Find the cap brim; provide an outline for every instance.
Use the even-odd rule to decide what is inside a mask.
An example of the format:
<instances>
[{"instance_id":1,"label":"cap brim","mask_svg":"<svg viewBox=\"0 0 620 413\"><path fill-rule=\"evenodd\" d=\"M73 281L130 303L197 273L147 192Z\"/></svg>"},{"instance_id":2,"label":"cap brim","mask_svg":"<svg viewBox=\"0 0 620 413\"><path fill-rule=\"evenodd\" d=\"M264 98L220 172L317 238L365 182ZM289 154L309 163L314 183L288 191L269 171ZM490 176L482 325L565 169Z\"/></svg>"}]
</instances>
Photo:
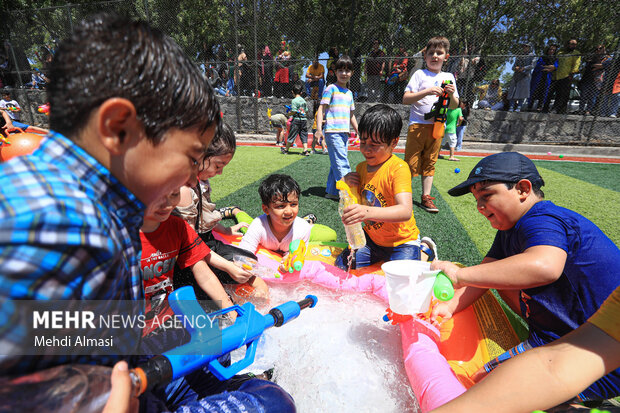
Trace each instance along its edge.
<instances>
[{"instance_id":1,"label":"cap brim","mask_svg":"<svg viewBox=\"0 0 620 413\"><path fill-rule=\"evenodd\" d=\"M476 178L471 178L456 186L449 190L448 189L448 194L455 197L464 195L470 192L470 186L478 182L485 180L484 178L478 177Z\"/></svg>"}]
</instances>

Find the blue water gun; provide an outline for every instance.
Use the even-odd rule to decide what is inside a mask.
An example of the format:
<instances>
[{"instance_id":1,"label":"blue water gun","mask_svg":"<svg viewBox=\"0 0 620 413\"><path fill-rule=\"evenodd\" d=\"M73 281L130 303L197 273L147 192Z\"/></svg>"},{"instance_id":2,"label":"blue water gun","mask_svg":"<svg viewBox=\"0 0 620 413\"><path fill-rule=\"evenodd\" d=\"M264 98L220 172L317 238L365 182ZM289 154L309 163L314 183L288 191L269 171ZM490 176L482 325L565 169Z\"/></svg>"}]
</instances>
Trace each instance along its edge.
<instances>
[{"instance_id":1,"label":"blue water gun","mask_svg":"<svg viewBox=\"0 0 620 413\"><path fill-rule=\"evenodd\" d=\"M297 317L302 309L315 307L318 297L310 295L298 302L290 301L271 309L268 314L263 315L257 311L252 303L246 303L242 306L237 305L211 313L206 314L196 299L193 287L187 286L173 291L168 298L171 307L176 315L181 315L189 322L184 325L192 337L188 343L154 357L130 372L132 379L134 395L139 395L157 385L169 382L207 365L212 373L220 380L227 380L253 363L258 343L258 339L265 330L272 327L279 327ZM232 311L236 311L238 315L234 324L221 330L217 324L210 328L196 328L199 320L207 321L216 320L218 316ZM245 345L247 348L245 357L226 368L216 359L221 356Z\"/></svg>"}]
</instances>

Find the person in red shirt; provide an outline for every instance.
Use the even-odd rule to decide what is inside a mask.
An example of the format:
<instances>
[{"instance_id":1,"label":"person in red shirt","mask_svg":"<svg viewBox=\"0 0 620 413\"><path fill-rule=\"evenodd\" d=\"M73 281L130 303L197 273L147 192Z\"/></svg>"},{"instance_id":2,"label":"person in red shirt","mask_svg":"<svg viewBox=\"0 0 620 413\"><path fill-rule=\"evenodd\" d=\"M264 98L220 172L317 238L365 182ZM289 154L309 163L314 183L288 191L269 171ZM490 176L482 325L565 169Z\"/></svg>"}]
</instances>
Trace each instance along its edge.
<instances>
[{"instance_id":1,"label":"person in red shirt","mask_svg":"<svg viewBox=\"0 0 620 413\"><path fill-rule=\"evenodd\" d=\"M197 283L220 308L225 308L233 305L219 280L208 266L211 255L211 251L191 226L182 219L171 214L180 199L180 190L177 189L153 204L147 208L140 234L142 249L140 266L144 284L146 304L146 326L143 331L143 336L157 335L166 329L165 321L172 316L173 312L168 303L167 297L173 290L173 277L175 264L182 268L191 268ZM162 343L162 352L169 345ZM235 313L231 311L230 316L235 317ZM169 343L174 346L180 343Z\"/></svg>"}]
</instances>

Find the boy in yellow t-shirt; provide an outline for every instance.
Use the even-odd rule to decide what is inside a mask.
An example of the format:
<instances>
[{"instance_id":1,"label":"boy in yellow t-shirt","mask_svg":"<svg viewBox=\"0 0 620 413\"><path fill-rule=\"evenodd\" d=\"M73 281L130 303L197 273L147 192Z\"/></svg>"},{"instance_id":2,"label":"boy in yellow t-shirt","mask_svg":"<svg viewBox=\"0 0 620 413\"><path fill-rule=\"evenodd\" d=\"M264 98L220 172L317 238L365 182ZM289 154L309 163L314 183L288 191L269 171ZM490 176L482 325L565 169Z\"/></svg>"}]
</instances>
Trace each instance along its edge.
<instances>
[{"instance_id":1,"label":"boy in yellow t-shirt","mask_svg":"<svg viewBox=\"0 0 620 413\"><path fill-rule=\"evenodd\" d=\"M369 108L362 117L358 126L360 134L360 151L366 160L357 166L356 171L345 175L344 180L350 187L356 187L361 203L344 208L342 220L346 226L363 221L367 244L355 252L355 264L351 267L358 268L368 266L376 262L402 259L431 260L436 259L436 248L434 242L428 237L420 239L419 232L412 210L411 172L407 163L392 153L397 144L402 126L402 119L395 110L386 105L380 104ZM336 264L342 267L346 264L351 251L347 248L337 259Z\"/></svg>"}]
</instances>

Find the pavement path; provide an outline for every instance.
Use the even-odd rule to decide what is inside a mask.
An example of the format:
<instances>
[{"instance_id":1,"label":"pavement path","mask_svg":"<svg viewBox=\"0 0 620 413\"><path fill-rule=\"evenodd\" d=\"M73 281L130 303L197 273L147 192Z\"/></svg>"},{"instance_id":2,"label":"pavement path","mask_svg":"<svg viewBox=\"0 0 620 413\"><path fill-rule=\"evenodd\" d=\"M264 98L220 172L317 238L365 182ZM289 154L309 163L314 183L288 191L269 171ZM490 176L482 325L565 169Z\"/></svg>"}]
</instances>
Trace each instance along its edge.
<instances>
[{"instance_id":1,"label":"pavement path","mask_svg":"<svg viewBox=\"0 0 620 413\"><path fill-rule=\"evenodd\" d=\"M480 157L499 152L508 151L516 151L524 154L533 159L566 161L608 163L620 163L620 147L577 146L530 144L493 143L464 141L462 151L457 152L456 156L473 156ZM275 134L264 135L260 134L236 134L238 144L256 146L274 146ZM395 152L404 153L405 139L400 139ZM440 155L448 155L448 150L442 150ZM359 150L355 146L350 146L348 150Z\"/></svg>"}]
</instances>

